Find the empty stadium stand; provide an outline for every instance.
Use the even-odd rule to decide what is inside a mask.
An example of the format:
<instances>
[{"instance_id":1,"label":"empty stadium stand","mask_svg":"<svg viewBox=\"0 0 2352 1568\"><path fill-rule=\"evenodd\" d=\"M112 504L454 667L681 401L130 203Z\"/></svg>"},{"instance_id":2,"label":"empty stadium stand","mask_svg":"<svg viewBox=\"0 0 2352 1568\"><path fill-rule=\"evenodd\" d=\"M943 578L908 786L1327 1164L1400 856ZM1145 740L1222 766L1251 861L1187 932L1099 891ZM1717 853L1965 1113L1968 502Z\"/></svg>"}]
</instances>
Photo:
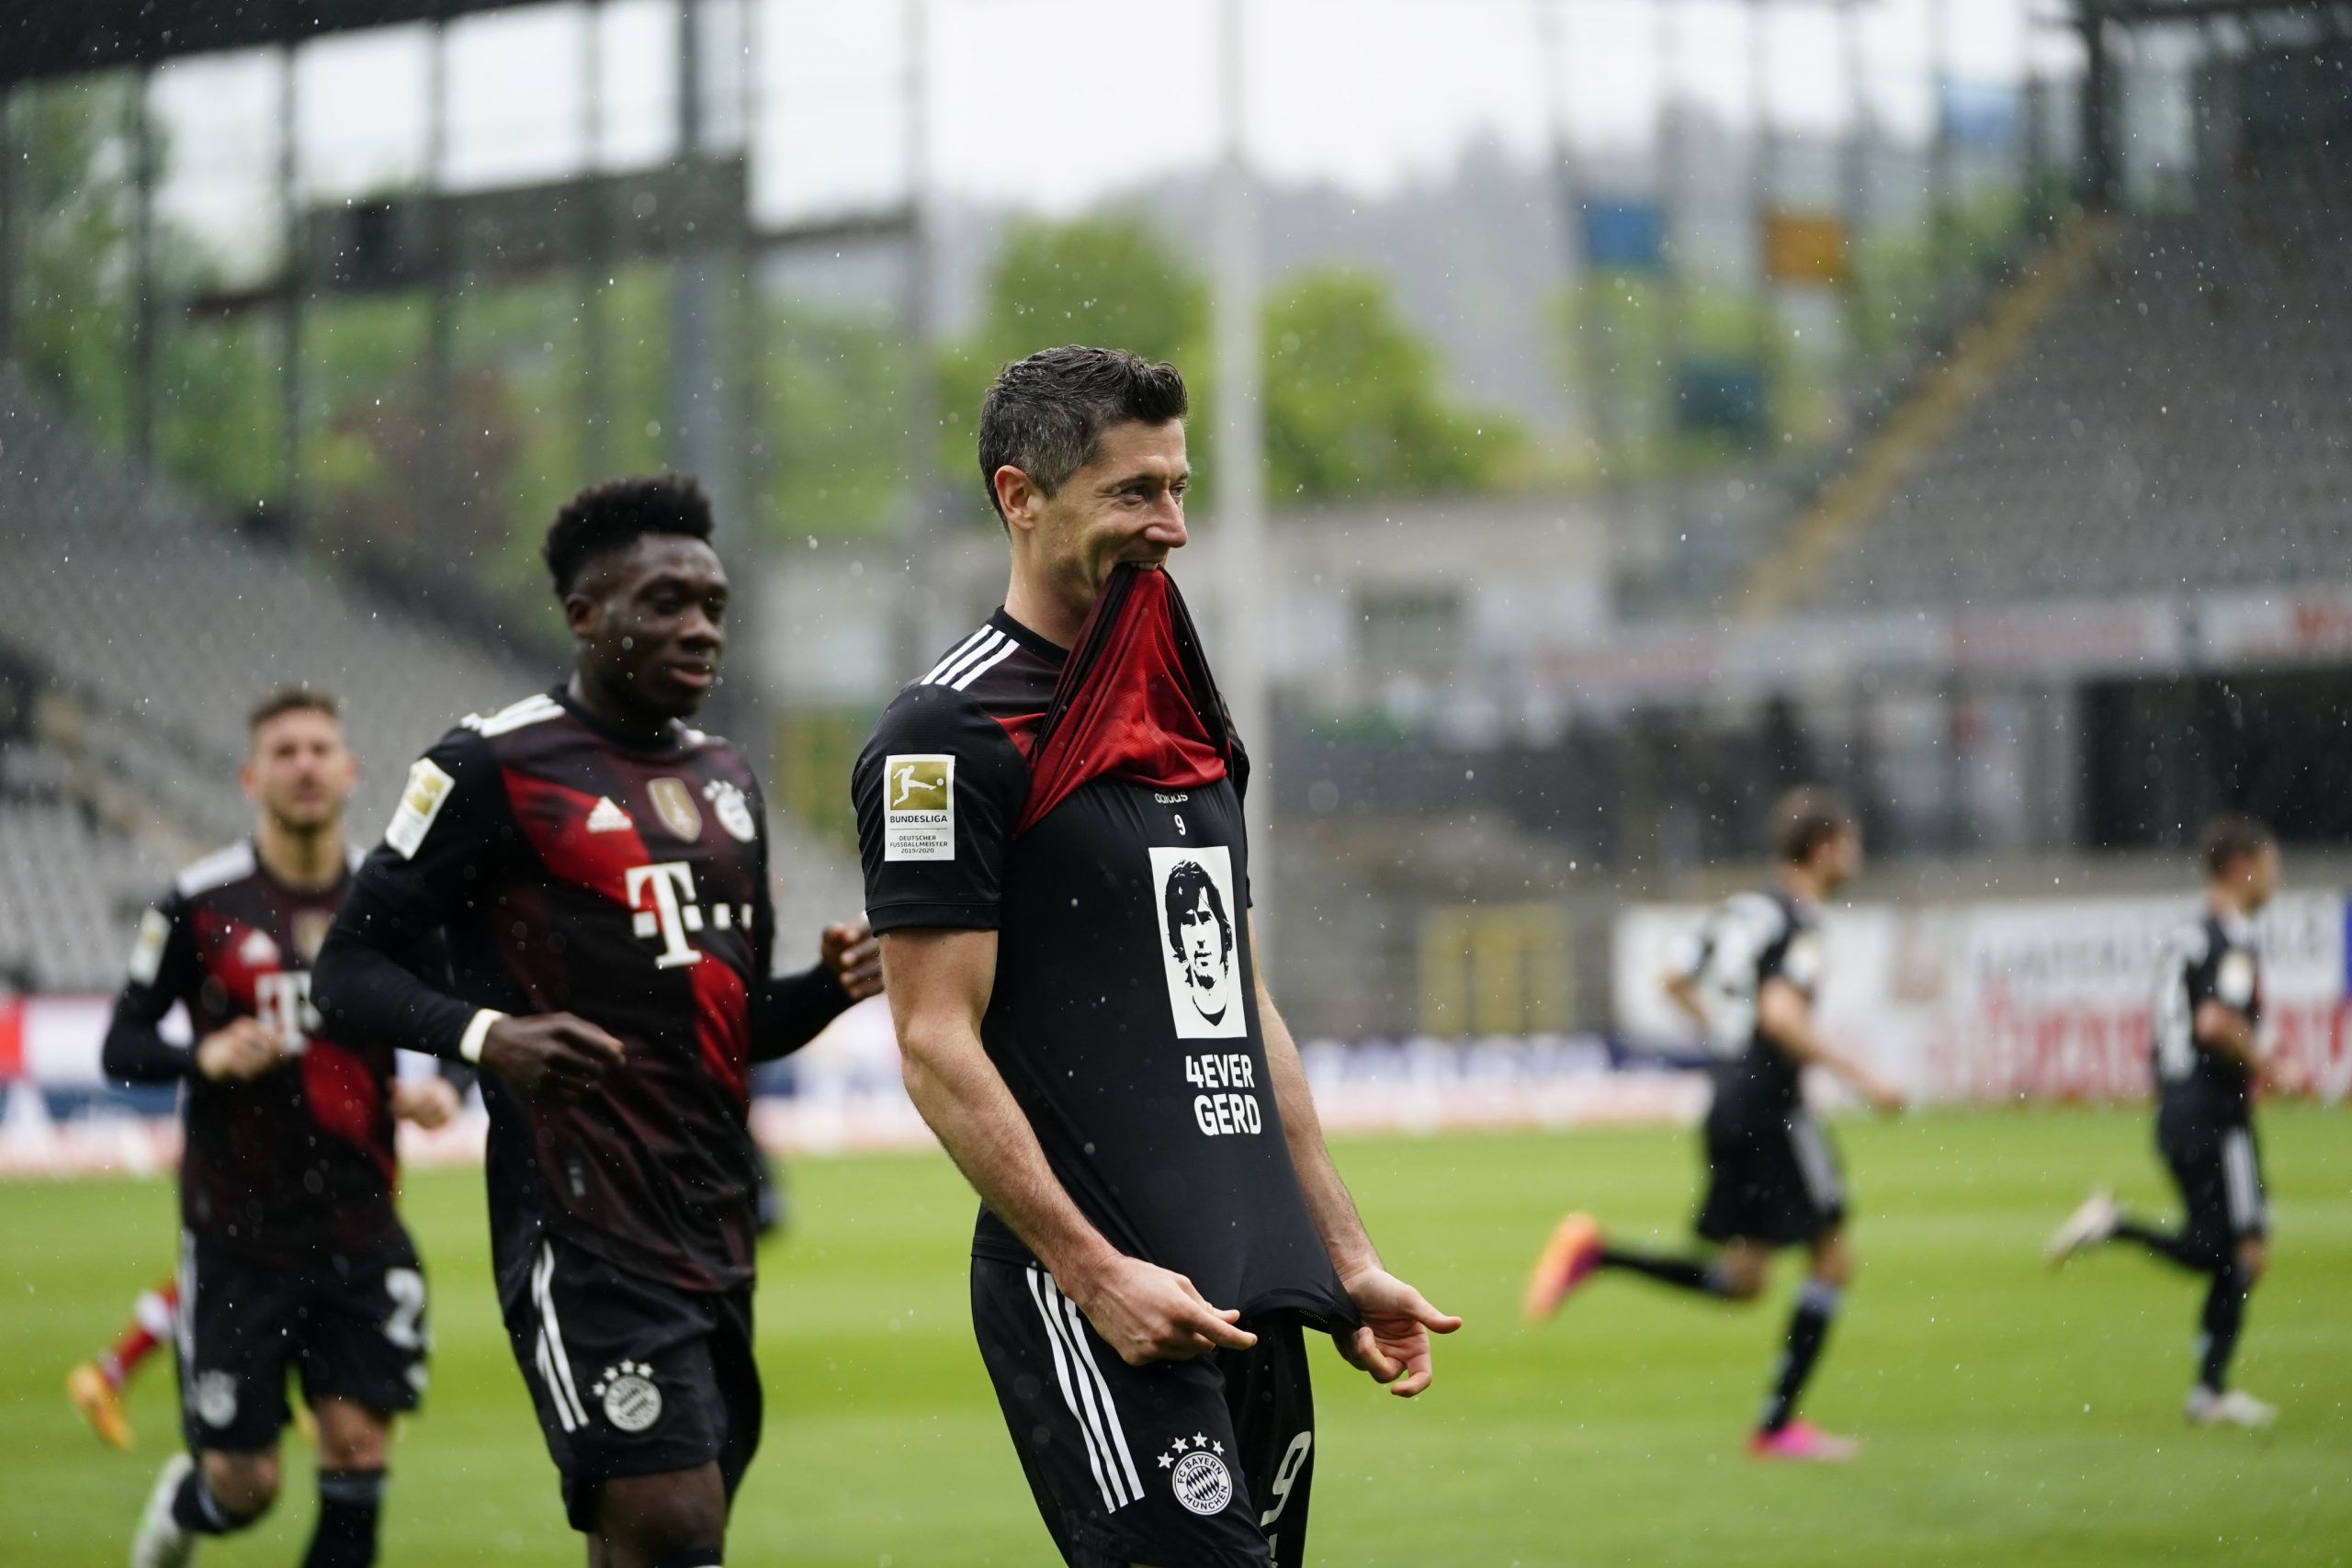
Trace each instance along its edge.
<instances>
[{"instance_id":1,"label":"empty stadium stand","mask_svg":"<svg viewBox=\"0 0 2352 1568\"><path fill-rule=\"evenodd\" d=\"M1831 613L1890 607L1963 607L2042 599L2188 594L2217 588L2352 580L2352 314L2342 308L2343 281L2352 275L2352 177L2341 166L2216 183L2196 214L2126 218L1959 418L1950 437L1913 454L1885 504L1851 535L1848 547L1814 577L1804 608Z\"/></svg>"},{"instance_id":2,"label":"empty stadium stand","mask_svg":"<svg viewBox=\"0 0 2352 1568\"><path fill-rule=\"evenodd\" d=\"M243 537L220 519L95 444L7 367L0 365L0 660L33 688L29 714L0 740L0 974L14 969L46 989L111 989L138 913L180 860L249 830L250 814L233 786L247 708L261 692L278 682L306 681L335 692L366 773L354 809L354 834L366 842L389 815L408 761L465 712L491 710L552 682L555 671L521 659L500 659L352 590L301 555ZM775 822L784 953L798 963L809 923L860 908L855 876L844 859Z\"/></svg>"}]
</instances>

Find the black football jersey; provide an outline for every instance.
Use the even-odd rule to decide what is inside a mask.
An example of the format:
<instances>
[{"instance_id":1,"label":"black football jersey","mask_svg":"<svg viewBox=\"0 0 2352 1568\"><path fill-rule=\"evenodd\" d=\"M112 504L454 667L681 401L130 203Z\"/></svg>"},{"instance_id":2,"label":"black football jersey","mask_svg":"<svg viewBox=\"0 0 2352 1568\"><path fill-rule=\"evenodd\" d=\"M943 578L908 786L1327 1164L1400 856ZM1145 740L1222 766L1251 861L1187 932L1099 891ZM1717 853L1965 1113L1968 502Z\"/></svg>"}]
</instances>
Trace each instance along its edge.
<instances>
[{"instance_id":1,"label":"black football jersey","mask_svg":"<svg viewBox=\"0 0 2352 1568\"><path fill-rule=\"evenodd\" d=\"M500 1269L525 1269L542 1231L549 1228L619 1268L689 1290L730 1290L752 1279L756 1162L747 1126L752 1000L767 974L773 937L763 810L754 775L729 741L681 726L658 742L613 735L557 690L465 721L415 762L387 835L362 865L345 920L445 934L458 1021L481 1007L517 1016L562 1011L582 1017L621 1040L627 1055L594 1091L571 1106L528 1097L489 1074L481 1080L492 1117L487 1179ZM418 1032L432 1036L439 1021L420 1018Z\"/></svg>"},{"instance_id":2,"label":"black football jersey","mask_svg":"<svg viewBox=\"0 0 2352 1568\"><path fill-rule=\"evenodd\" d=\"M2259 1024L2264 1012L2259 956L2251 921L2211 912L2176 931L2166 942L2161 963L2154 1012L2154 1068L2161 1098L2224 1120L2242 1118L2249 1110L2252 1075L2248 1068L2209 1049L2196 1038L2194 1018L2199 1006L2216 1000Z\"/></svg>"},{"instance_id":3,"label":"black football jersey","mask_svg":"<svg viewBox=\"0 0 2352 1568\"><path fill-rule=\"evenodd\" d=\"M1820 986L1823 964L1821 938L1814 910L1775 887L1734 896L1719 906L1677 959L1677 968L1695 982L1707 1020L1707 1043L1714 1055L1717 1101L1770 1118L1796 1107L1802 1097L1802 1066L1757 1028L1758 1003L1766 982L1777 978L1794 986L1811 1000Z\"/></svg>"},{"instance_id":4,"label":"black football jersey","mask_svg":"<svg viewBox=\"0 0 2352 1568\"><path fill-rule=\"evenodd\" d=\"M1029 748L1052 698L1066 653L1000 612L892 701L857 762L853 782L870 919L876 931L945 928L997 931L1000 942L993 993L981 1024L982 1043L1035 1130L1053 1172L1082 1213L1119 1250L1186 1274L1212 1303L1252 1313L1291 1309L1327 1325L1351 1321L1351 1309L1305 1207L1267 1068L1247 934L1250 863L1240 800L1247 765L1237 748L1230 775L1207 787L1173 791L1105 776L1083 784L1019 838L1013 835L1030 785ZM974 1238L977 1255L1026 1264L1028 1250L984 1207Z\"/></svg>"},{"instance_id":5,"label":"black football jersey","mask_svg":"<svg viewBox=\"0 0 2352 1568\"><path fill-rule=\"evenodd\" d=\"M395 1053L383 1045L347 1044L327 1036L311 1002L311 964L352 881L348 871L327 889L296 890L272 877L249 842L240 842L187 867L166 896L143 917L117 1008L117 1025L153 1030L176 1004L184 1006L197 1042L242 1017L256 1018L289 1048L288 1059L252 1080L215 1080L187 1071L183 1108L185 1144L180 1177L183 1226L200 1241L267 1261L307 1263L332 1254L368 1258L401 1252L409 1246L394 1208L397 1172L390 1098Z\"/></svg>"}]
</instances>

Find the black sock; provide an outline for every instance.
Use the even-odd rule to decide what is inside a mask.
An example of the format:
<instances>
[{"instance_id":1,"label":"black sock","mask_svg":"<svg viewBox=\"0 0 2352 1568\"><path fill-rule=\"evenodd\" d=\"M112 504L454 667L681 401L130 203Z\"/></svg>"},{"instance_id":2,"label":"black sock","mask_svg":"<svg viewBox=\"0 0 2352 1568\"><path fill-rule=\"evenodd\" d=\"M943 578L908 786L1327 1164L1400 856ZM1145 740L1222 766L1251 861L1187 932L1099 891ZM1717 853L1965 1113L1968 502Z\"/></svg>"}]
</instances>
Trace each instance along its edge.
<instances>
[{"instance_id":1,"label":"black sock","mask_svg":"<svg viewBox=\"0 0 2352 1568\"><path fill-rule=\"evenodd\" d=\"M2235 1262L2215 1273L2204 1303L2200 1323L2199 1384L2217 1393L2225 1389L2228 1371L2243 1325L2245 1311L2253 1282L2246 1270Z\"/></svg>"},{"instance_id":2,"label":"black sock","mask_svg":"<svg viewBox=\"0 0 2352 1568\"><path fill-rule=\"evenodd\" d=\"M1634 1272L1669 1286L1719 1297L1727 1294L1720 1264L1685 1258L1665 1257L1604 1247L1599 1257L1600 1267Z\"/></svg>"},{"instance_id":3,"label":"black sock","mask_svg":"<svg viewBox=\"0 0 2352 1568\"><path fill-rule=\"evenodd\" d=\"M1775 1386L1765 1405L1759 1426L1765 1433L1778 1432L1788 1425L1794 1412L1796 1402L1817 1360L1843 1294L1839 1287L1821 1280L1808 1278L1801 1288L1787 1332L1786 1348L1776 1376Z\"/></svg>"},{"instance_id":4,"label":"black sock","mask_svg":"<svg viewBox=\"0 0 2352 1568\"><path fill-rule=\"evenodd\" d=\"M388 1477L384 1470L320 1471L318 1477L320 1505L318 1517L303 1562L303 1568L367 1568L376 1561L380 1510Z\"/></svg>"},{"instance_id":5,"label":"black sock","mask_svg":"<svg viewBox=\"0 0 2352 1568\"><path fill-rule=\"evenodd\" d=\"M252 1521L232 1518L214 1499L204 1481L201 1462L188 1470L175 1495L171 1510L174 1520L185 1529L203 1535L223 1535L240 1529Z\"/></svg>"},{"instance_id":6,"label":"black sock","mask_svg":"<svg viewBox=\"0 0 2352 1568\"><path fill-rule=\"evenodd\" d=\"M2181 1268L2199 1273L2209 1273L2212 1268L2209 1258L2193 1249L2185 1238L2177 1234L2159 1229L2127 1216L2117 1219L2113 1234L2118 1238L2137 1242L2157 1255Z\"/></svg>"}]
</instances>

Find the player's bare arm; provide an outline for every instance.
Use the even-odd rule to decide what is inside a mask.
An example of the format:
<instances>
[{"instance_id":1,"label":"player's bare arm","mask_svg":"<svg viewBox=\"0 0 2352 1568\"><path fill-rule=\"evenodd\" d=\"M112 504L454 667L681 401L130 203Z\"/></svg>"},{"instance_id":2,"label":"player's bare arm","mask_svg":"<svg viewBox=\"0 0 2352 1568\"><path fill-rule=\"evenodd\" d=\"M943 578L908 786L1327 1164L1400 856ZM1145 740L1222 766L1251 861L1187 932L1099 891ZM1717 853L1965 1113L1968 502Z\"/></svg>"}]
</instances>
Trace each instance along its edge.
<instances>
[{"instance_id":1,"label":"player's bare arm","mask_svg":"<svg viewBox=\"0 0 2352 1568\"><path fill-rule=\"evenodd\" d=\"M1788 1055L1804 1064L1821 1067L1840 1078L1880 1111L1893 1115L1904 1110L1907 1099L1901 1089L1878 1075L1865 1064L1828 1046L1814 1026L1812 1004L1800 988L1785 980L1776 977L1767 980L1758 992L1758 1029Z\"/></svg>"},{"instance_id":2,"label":"player's bare arm","mask_svg":"<svg viewBox=\"0 0 2352 1568\"><path fill-rule=\"evenodd\" d=\"M1250 940L1269 1071L1290 1155L1311 1217L1335 1269L1364 1322L1354 1332L1333 1337L1343 1358L1401 1397L1413 1397L1429 1387L1434 1375L1430 1334L1455 1332L1463 1320L1437 1310L1418 1290L1385 1270L1328 1148L1297 1047L1266 986L1257 954L1252 924Z\"/></svg>"},{"instance_id":3,"label":"player's bare arm","mask_svg":"<svg viewBox=\"0 0 2352 1568\"><path fill-rule=\"evenodd\" d=\"M913 931L885 933L880 953L910 1096L951 1157L990 1210L1027 1246L1105 1341L1129 1364L1194 1358L1219 1348L1248 1348L1256 1337L1235 1326L1239 1312L1210 1304L1184 1276L1118 1252L1080 1212L1052 1171L1030 1124L982 1046L978 1029L993 988L999 937L993 931Z\"/></svg>"},{"instance_id":4,"label":"player's bare arm","mask_svg":"<svg viewBox=\"0 0 2352 1568\"><path fill-rule=\"evenodd\" d=\"M2214 998L2202 1001L2195 1010L2194 1032L2198 1044L2247 1070L2259 1070L2260 1065L2256 1022L2244 1011Z\"/></svg>"},{"instance_id":5,"label":"player's bare arm","mask_svg":"<svg viewBox=\"0 0 2352 1568\"><path fill-rule=\"evenodd\" d=\"M391 1087L390 1101L394 1118L407 1121L426 1131L437 1130L454 1121L461 1108L461 1098L454 1085L439 1076L425 1078L396 1080Z\"/></svg>"},{"instance_id":6,"label":"player's bare arm","mask_svg":"<svg viewBox=\"0 0 2352 1568\"><path fill-rule=\"evenodd\" d=\"M1667 971L1661 978L1661 989L1674 1007L1702 1031L1708 1027L1709 1021L1698 992L1696 976L1679 969Z\"/></svg>"}]
</instances>

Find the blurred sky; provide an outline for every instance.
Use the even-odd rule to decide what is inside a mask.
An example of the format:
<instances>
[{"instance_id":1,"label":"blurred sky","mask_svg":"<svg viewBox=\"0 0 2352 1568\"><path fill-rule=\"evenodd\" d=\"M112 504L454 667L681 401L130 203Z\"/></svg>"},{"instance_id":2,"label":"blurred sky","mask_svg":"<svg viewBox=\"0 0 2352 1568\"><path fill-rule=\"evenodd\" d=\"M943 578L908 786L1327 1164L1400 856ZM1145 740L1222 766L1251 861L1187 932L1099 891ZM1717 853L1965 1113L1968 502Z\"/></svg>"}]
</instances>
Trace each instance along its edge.
<instances>
[{"instance_id":1,"label":"blurred sky","mask_svg":"<svg viewBox=\"0 0 2352 1568\"><path fill-rule=\"evenodd\" d=\"M1838 6L1820 0L1248 0L1247 115L1253 160L1274 178L1325 180L1374 196L1442 169L1479 138L1537 157L1555 111L1591 157L1647 140L1664 88L1660 56L1670 49L1675 95L1737 122L1753 116L1759 81L1771 124L1794 132L1838 133L1854 112ZM1065 211L1215 155L1217 120L1216 0L923 0L925 157L933 187L954 197ZM913 169L906 97L913 0L718 0L706 8L714 133L739 133L745 61L756 67L756 203L763 220L880 208L899 199ZM588 143L582 80L589 10L553 4L467 20L450 27L448 176L469 187L557 178L582 166ZM270 243L277 74L274 57L206 56L159 73L155 98L174 149L164 200L170 213L249 255ZM329 39L302 50L298 77L305 186L314 196L351 196L416 182L426 157L427 34L408 28ZM2032 49L2044 70L2071 69L2071 39L2027 22L2035 0L1862 0L1862 92L1877 125L1909 139L1928 133L1938 33L1946 74L1970 82L2018 83ZM607 0L601 27L605 115L595 161L624 167L666 157L676 120L676 7L667 0ZM1559 21L1559 52L1547 54L1540 12L1550 5Z\"/></svg>"}]
</instances>

